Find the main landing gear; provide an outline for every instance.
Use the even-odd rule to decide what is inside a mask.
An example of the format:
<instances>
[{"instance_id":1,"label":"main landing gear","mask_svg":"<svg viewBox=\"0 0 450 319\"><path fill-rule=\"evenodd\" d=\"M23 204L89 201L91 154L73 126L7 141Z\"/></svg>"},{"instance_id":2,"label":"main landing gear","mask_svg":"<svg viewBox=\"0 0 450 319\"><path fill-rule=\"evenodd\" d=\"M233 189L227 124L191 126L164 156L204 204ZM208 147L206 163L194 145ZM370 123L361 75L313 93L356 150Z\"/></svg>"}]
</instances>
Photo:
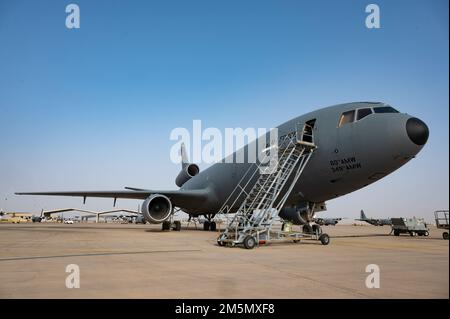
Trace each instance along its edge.
<instances>
[{"instance_id":1,"label":"main landing gear","mask_svg":"<svg viewBox=\"0 0 450 319\"><path fill-rule=\"evenodd\" d=\"M181 221L177 220L174 220L174 215L181 210L178 208L177 208L173 210L171 216L170 214L170 218L162 223L162 231L168 231L172 230L177 231L181 231Z\"/></svg>"},{"instance_id":2,"label":"main landing gear","mask_svg":"<svg viewBox=\"0 0 450 319\"><path fill-rule=\"evenodd\" d=\"M209 215L205 215L206 219L207 219L203 224L203 230L206 231L216 231L217 229L217 225L215 221L213 221L213 219L215 215L207 214Z\"/></svg>"},{"instance_id":3,"label":"main landing gear","mask_svg":"<svg viewBox=\"0 0 450 319\"><path fill-rule=\"evenodd\" d=\"M180 231L181 229L181 221L164 221L162 224L162 230L164 231L168 231L172 229L176 231Z\"/></svg>"}]
</instances>

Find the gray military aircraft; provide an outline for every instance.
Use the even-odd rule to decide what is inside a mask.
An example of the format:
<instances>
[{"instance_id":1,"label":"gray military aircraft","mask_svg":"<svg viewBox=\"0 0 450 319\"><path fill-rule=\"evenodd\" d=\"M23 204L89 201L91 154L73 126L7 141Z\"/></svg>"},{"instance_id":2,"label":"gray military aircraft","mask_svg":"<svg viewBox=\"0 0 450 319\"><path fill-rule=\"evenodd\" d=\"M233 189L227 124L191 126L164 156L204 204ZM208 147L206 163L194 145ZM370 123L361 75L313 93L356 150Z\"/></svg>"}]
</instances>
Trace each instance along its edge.
<instances>
[{"instance_id":1,"label":"gray military aircraft","mask_svg":"<svg viewBox=\"0 0 450 319\"><path fill-rule=\"evenodd\" d=\"M295 183L278 214L283 220L299 225L309 225L313 222L316 212L326 210L325 202L360 189L384 177L404 165L420 151L428 140L429 132L427 125L419 119L398 111L389 105L378 102L354 102L323 108L292 119L277 127L279 140L284 137L298 134L299 128L304 129L306 123L314 136L315 149L301 176ZM176 179L179 190L152 190L137 188L113 191L75 191L15 193L21 195L45 195L68 196L89 197L113 198L114 202L119 198L144 200L141 206L141 211L146 220L151 223L162 223L163 229L169 229L172 225L170 221L176 206L191 216L205 216L209 222L204 224L204 230L215 230L217 224L212 220L232 194L237 185L244 177L250 166L259 164L250 162L238 163L228 163L223 160L201 172L196 164L190 164L184 156L181 171ZM241 194L237 194L235 204L228 209L228 213L236 212L245 198ZM291 185L287 182L280 194L286 194ZM245 183L247 192L251 190L252 183ZM253 141L242 149L247 152L251 144L257 142ZM259 176L254 176L255 183Z\"/></svg>"},{"instance_id":2,"label":"gray military aircraft","mask_svg":"<svg viewBox=\"0 0 450 319\"><path fill-rule=\"evenodd\" d=\"M323 226L327 226L331 225L334 226L339 223L338 222L342 220L342 218L314 218L314 222L319 225Z\"/></svg>"},{"instance_id":3,"label":"gray military aircraft","mask_svg":"<svg viewBox=\"0 0 450 319\"><path fill-rule=\"evenodd\" d=\"M388 225L392 225L392 222L390 218L388 219L381 219L371 218L367 218L363 210L361 210L360 215L360 219L354 219L358 221L363 221L375 226L381 226Z\"/></svg>"}]
</instances>

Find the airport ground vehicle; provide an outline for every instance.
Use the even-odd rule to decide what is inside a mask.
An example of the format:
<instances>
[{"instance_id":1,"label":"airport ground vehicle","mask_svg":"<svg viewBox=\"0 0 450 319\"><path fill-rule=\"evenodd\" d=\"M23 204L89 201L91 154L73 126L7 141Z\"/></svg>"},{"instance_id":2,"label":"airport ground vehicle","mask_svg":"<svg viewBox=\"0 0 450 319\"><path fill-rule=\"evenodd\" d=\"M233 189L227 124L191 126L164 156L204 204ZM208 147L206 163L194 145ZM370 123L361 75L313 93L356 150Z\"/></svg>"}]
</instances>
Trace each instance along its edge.
<instances>
[{"instance_id":1,"label":"airport ground vehicle","mask_svg":"<svg viewBox=\"0 0 450 319\"><path fill-rule=\"evenodd\" d=\"M75 223L71 220L64 220L64 224L73 224Z\"/></svg>"},{"instance_id":2,"label":"airport ground vehicle","mask_svg":"<svg viewBox=\"0 0 450 319\"><path fill-rule=\"evenodd\" d=\"M429 233L427 225L422 218L412 217L414 218L392 218L392 228L391 233L393 232L396 237L403 233L408 233L412 236L416 235L421 236L429 236Z\"/></svg>"},{"instance_id":3,"label":"airport ground vehicle","mask_svg":"<svg viewBox=\"0 0 450 319\"><path fill-rule=\"evenodd\" d=\"M434 212L435 216L436 226L438 229L444 229L448 231L444 231L442 235L443 239L448 240L449 238L449 232L448 234L449 226L449 211L447 210L439 210Z\"/></svg>"},{"instance_id":4,"label":"airport ground vehicle","mask_svg":"<svg viewBox=\"0 0 450 319\"><path fill-rule=\"evenodd\" d=\"M18 224L20 223L24 223L28 222L28 219L20 216L15 216L17 217L12 217L10 220L10 222Z\"/></svg>"}]
</instances>

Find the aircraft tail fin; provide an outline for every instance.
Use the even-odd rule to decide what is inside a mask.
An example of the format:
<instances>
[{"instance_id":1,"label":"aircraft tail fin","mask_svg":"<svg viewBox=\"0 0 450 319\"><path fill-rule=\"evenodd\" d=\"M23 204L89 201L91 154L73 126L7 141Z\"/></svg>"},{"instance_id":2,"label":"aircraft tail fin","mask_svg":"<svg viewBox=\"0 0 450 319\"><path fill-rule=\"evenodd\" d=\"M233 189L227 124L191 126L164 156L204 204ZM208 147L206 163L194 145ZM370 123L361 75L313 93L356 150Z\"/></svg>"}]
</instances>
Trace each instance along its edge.
<instances>
[{"instance_id":1,"label":"aircraft tail fin","mask_svg":"<svg viewBox=\"0 0 450 319\"><path fill-rule=\"evenodd\" d=\"M363 219L361 220L367 219L367 218L363 210L361 210L360 215L360 219Z\"/></svg>"},{"instance_id":2,"label":"aircraft tail fin","mask_svg":"<svg viewBox=\"0 0 450 319\"><path fill-rule=\"evenodd\" d=\"M195 176L200 172L200 168L195 164L189 162L189 159L186 150L185 144L181 143L180 151L182 168L180 173L177 176L175 180L175 184L179 187L181 187L191 178Z\"/></svg>"}]
</instances>

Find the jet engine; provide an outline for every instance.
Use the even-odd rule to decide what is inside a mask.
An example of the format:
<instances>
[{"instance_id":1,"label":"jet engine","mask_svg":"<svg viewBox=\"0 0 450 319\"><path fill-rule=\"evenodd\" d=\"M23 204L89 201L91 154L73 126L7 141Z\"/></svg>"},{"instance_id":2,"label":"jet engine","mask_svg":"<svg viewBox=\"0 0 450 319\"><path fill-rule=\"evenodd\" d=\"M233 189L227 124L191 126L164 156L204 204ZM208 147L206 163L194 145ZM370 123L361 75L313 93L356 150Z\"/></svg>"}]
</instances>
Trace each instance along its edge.
<instances>
[{"instance_id":1,"label":"jet engine","mask_svg":"<svg viewBox=\"0 0 450 319\"><path fill-rule=\"evenodd\" d=\"M285 207L279 211L279 216L283 219L289 221L297 225L302 225L313 222L315 213L326 210L326 205L324 202L318 203L307 203L303 202L298 204L300 205L289 207Z\"/></svg>"},{"instance_id":2,"label":"jet engine","mask_svg":"<svg viewBox=\"0 0 450 319\"><path fill-rule=\"evenodd\" d=\"M288 207L280 210L279 215L281 218L287 221L291 222L296 225L302 225L306 224L311 221L311 217L309 215L308 211L301 211L296 207Z\"/></svg>"},{"instance_id":3,"label":"jet engine","mask_svg":"<svg viewBox=\"0 0 450 319\"><path fill-rule=\"evenodd\" d=\"M172 213L172 204L169 198L163 195L159 194L153 194L144 201L142 205L141 211L146 221L156 224L161 223L168 219Z\"/></svg>"},{"instance_id":4,"label":"jet engine","mask_svg":"<svg viewBox=\"0 0 450 319\"><path fill-rule=\"evenodd\" d=\"M181 171L176 178L175 182L178 187L180 187L190 179L198 174L200 171L199 167L195 164L185 164L187 165L183 165L183 167Z\"/></svg>"}]
</instances>

